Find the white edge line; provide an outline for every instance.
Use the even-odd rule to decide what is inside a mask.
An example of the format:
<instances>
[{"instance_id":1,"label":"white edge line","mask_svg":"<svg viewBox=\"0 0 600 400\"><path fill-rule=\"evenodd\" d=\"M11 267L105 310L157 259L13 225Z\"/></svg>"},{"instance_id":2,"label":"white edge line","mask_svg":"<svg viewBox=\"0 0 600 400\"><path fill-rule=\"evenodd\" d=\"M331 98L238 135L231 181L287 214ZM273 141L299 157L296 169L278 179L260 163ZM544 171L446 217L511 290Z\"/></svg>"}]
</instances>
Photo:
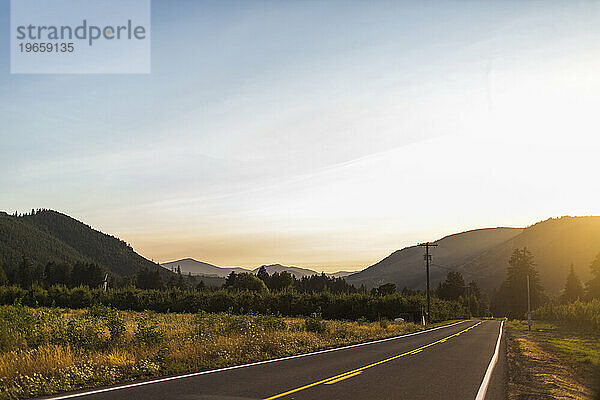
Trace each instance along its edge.
<instances>
[{"instance_id":1,"label":"white edge line","mask_svg":"<svg viewBox=\"0 0 600 400\"><path fill-rule=\"evenodd\" d=\"M482 382L476 395L475 400L484 400L486 395L487 390L490 382L493 370L496 364L498 359L503 329L504 319L500 326L499 333L494 353L491 359L485 374Z\"/></svg>"},{"instance_id":2,"label":"white edge line","mask_svg":"<svg viewBox=\"0 0 600 400\"><path fill-rule=\"evenodd\" d=\"M84 392L52 397L45 397L44 400L60 400L73 398L113 391L129 388L170 381L208 374L226 371L276 362L337 351L352 348L389 341L430 332L436 330L449 327L466 322L471 320L463 320L452 324L444 325L434 328L393 337L335 348L306 353L274 359L265 360L251 363L192 373L185 374L150 380L129 384L88 391Z\"/></svg>"}]
</instances>

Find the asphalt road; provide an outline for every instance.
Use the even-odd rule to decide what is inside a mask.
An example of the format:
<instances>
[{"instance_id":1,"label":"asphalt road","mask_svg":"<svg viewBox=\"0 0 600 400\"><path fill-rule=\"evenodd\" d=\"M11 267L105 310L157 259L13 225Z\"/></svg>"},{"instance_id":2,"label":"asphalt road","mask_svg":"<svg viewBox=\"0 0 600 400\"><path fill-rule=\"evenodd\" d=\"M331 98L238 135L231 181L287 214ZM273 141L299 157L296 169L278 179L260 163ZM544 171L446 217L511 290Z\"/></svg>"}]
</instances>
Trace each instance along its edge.
<instances>
[{"instance_id":1,"label":"asphalt road","mask_svg":"<svg viewBox=\"0 0 600 400\"><path fill-rule=\"evenodd\" d=\"M103 391L71 393L53 399L78 398L83 400L118 399L137 400L170 399L207 400L244 399L295 400L308 399L344 400L355 399L475 399L479 392L498 344L499 348L497 362L491 373L485 399L505 399L505 378L504 339L499 343L500 321L477 321L471 320L427 332L359 346L270 362L188 376L171 377L157 382L100 389Z\"/></svg>"}]
</instances>

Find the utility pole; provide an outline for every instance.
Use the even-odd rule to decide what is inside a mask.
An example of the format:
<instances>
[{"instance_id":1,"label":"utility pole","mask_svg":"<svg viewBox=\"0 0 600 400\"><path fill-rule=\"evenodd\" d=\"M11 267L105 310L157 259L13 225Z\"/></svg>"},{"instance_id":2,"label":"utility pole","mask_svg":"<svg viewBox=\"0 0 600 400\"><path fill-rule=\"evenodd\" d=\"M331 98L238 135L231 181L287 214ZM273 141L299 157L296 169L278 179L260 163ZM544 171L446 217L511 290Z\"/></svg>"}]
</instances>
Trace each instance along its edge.
<instances>
[{"instance_id":1,"label":"utility pole","mask_svg":"<svg viewBox=\"0 0 600 400\"><path fill-rule=\"evenodd\" d=\"M429 268L431 259L431 255L429 253L429 247L437 247L437 244L426 242L427 243L422 243L417 246L425 247L426 251L424 257L426 264L426 271L427 287L426 292L427 306L426 325L430 325L430 319L431 309L430 302L431 304L430 297L430 289Z\"/></svg>"},{"instance_id":2,"label":"utility pole","mask_svg":"<svg viewBox=\"0 0 600 400\"><path fill-rule=\"evenodd\" d=\"M470 294L470 285L467 285L462 287L466 289L467 301L468 301L469 319L473 318L472 317L471 311Z\"/></svg>"},{"instance_id":3,"label":"utility pole","mask_svg":"<svg viewBox=\"0 0 600 400\"><path fill-rule=\"evenodd\" d=\"M530 277L531 276L527 275L527 292L528 310L527 314L528 318L528 330L531 331L532 320L531 315L531 311L530 292Z\"/></svg>"}]
</instances>

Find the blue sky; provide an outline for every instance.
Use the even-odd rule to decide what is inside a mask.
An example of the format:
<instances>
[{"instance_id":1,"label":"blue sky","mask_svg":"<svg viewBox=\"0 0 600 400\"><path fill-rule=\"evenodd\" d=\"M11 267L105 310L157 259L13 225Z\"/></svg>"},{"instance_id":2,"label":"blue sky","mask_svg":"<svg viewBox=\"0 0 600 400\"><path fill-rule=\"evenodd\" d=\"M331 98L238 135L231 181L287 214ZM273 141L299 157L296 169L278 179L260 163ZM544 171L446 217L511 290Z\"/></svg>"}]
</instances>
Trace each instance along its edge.
<instances>
[{"instance_id":1,"label":"blue sky","mask_svg":"<svg viewBox=\"0 0 600 400\"><path fill-rule=\"evenodd\" d=\"M362 268L400 247L467 229L489 226L522 226L553 216L599 214L600 195L596 177L598 88L600 2L497 2L475 1L408 2L152 1L152 74L143 75L18 75L9 73L9 1L0 1L0 59L1 179L0 208L9 212L40 208L57 209L130 242L142 255L161 261L190 257L220 265L254 266L274 262L333 270Z\"/></svg>"}]
</instances>

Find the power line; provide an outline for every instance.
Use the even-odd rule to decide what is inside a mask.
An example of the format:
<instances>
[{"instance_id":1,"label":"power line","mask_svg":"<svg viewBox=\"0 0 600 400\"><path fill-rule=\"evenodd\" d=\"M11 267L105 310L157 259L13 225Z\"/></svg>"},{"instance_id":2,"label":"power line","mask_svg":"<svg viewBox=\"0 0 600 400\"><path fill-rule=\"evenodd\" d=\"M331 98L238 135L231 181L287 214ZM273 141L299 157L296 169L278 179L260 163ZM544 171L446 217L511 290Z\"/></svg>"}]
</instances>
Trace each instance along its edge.
<instances>
[{"instance_id":1,"label":"power line","mask_svg":"<svg viewBox=\"0 0 600 400\"><path fill-rule=\"evenodd\" d=\"M478 276L492 278L497 278L502 276L500 274L496 275L492 275L473 272L457 270L456 268L460 266L460 265L455 266L451 267L439 265L440 264L431 263L431 265L440 268L452 271L460 272L461 274L465 274Z\"/></svg>"}]
</instances>

